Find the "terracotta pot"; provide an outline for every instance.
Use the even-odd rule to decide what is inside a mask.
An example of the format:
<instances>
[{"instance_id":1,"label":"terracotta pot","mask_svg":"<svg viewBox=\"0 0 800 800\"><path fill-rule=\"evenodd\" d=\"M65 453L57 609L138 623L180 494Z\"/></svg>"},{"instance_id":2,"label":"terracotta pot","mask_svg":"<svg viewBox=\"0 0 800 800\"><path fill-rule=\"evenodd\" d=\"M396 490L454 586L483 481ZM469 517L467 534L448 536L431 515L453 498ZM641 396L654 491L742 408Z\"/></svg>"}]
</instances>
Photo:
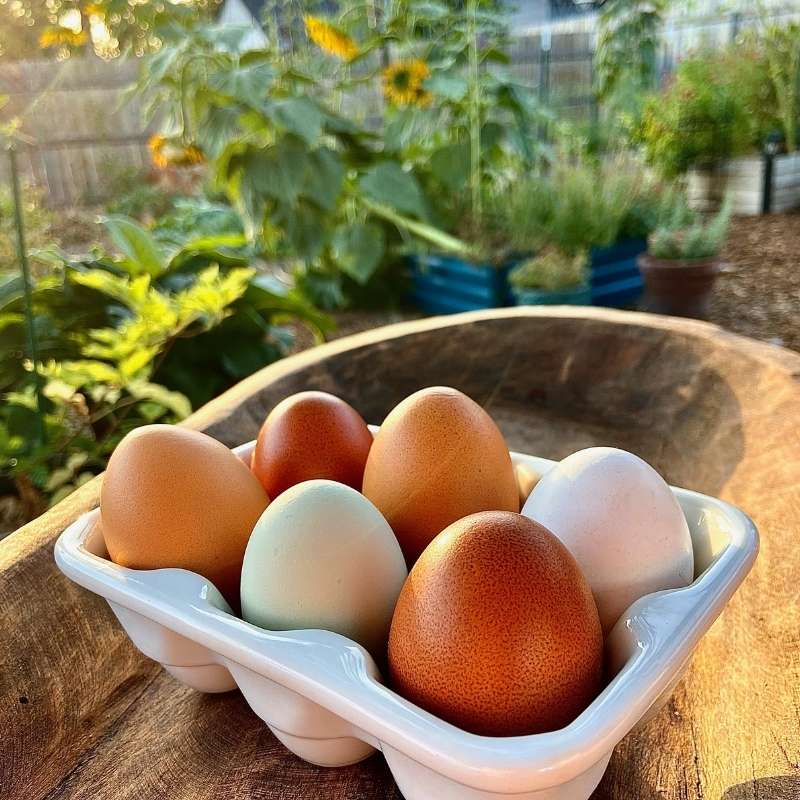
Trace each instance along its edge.
<instances>
[{"instance_id":1,"label":"terracotta pot","mask_svg":"<svg viewBox=\"0 0 800 800\"><path fill-rule=\"evenodd\" d=\"M645 294L642 307L649 311L662 314L702 319L706 318L709 308L709 303L715 280L721 269L722 264L718 257L688 260L684 259L658 259L647 253L643 253L636 260L645 282Z\"/></svg>"}]
</instances>

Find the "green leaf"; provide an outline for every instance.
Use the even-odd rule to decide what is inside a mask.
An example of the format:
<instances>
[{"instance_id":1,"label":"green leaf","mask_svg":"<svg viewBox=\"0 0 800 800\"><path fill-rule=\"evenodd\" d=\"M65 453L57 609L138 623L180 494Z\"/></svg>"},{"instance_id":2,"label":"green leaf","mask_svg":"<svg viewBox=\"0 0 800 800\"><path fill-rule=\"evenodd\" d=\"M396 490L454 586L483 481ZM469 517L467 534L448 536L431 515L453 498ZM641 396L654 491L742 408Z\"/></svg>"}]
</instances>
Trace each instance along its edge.
<instances>
[{"instance_id":1,"label":"green leaf","mask_svg":"<svg viewBox=\"0 0 800 800\"><path fill-rule=\"evenodd\" d=\"M290 132L295 134L311 145L315 144L321 135L324 118L317 105L311 100L306 97L291 97L275 102L272 107L272 116L277 123Z\"/></svg>"},{"instance_id":2,"label":"green leaf","mask_svg":"<svg viewBox=\"0 0 800 800\"><path fill-rule=\"evenodd\" d=\"M414 215L423 218L427 218L427 210L424 197L415 177L411 174L403 170L397 162L385 161L374 166L360 179L359 186L366 196L380 204L387 205L402 213Z\"/></svg>"},{"instance_id":3,"label":"green leaf","mask_svg":"<svg viewBox=\"0 0 800 800\"><path fill-rule=\"evenodd\" d=\"M219 92L233 99L255 108L261 107L267 95L268 90L275 78L275 71L271 65L264 61L258 61L254 63L236 67L230 70L222 69L214 73L209 80L210 85Z\"/></svg>"},{"instance_id":4,"label":"green leaf","mask_svg":"<svg viewBox=\"0 0 800 800\"><path fill-rule=\"evenodd\" d=\"M154 276L160 275L165 270L164 254L157 242L148 231L129 218L121 216L110 216L102 220L114 243L127 259L119 264L132 275L137 276L143 274Z\"/></svg>"},{"instance_id":5,"label":"green leaf","mask_svg":"<svg viewBox=\"0 0 800 800\"><path fill-rule=\"evenodd\" d=\"M468 84L466 80L459 75L451 73L439 72L433 75L424 81L423 85L425 89L439 96L452 101L458 102L464 99L468 90Z\"/></svg>"},{"instance_id":6,"label":"green leaf","mask_svg":"<svg viewBox=\"0 0 800 800\"><path fill-rule=\"evenodd\" d=\"M373 223L356 223L337 227L332 237L331 252L334 259L343 271L362 285L366 283L380 264L385 252L385 238L383 229Z\"/></svg>"},{"instance_id":7,"label":"green leaf","mask_svg":"<svg viewBox=\"0 0 800 800\"><path fill-rule=\"evenodd\" d=\"M249 184L257 192L274 198L281 203L291 204L302 190L309 163L306 149L302 142L293 136L285 136L274 145L259 151L255 151L247 161L242 177L242 185Z\"/></svg>"},{"instance_id":8,"label":"green leaf","mask_svg":"<svg viewBox=\"0 0 800 800\"><path fill-rule=\"evenodd\" d=\"M135 399L152 401L170 410L182 419L190 415L192 410L190 403L186 396L178 392L172 391L158 384L142 380L137 380L127 383L127 389Z\"/></svg>"},{"instance_id":9,"label":"green leaf","mask_svg":"<svg viewBox=\"0 0 800 800\"><path fill-rule=\"evenodd\" d=\"M308 153L309 162L306 183L303 189L303 195L325 211L332 211L336 205L345 175L345 168L338 154L329 148L323 147Z\"/></svg>"},{"instance_id":10,"label":"green leaf","mask_svg":"<svg viewBox=\"0 0 800 800\"><path fill-rule=\"evenodd\" d=\"M454 191L459 191L465 186L469 171L469 146L466 142L446 145L434 151L429 160L429 164L432 174L447 188Z\"/></svg>"}]
</instances>

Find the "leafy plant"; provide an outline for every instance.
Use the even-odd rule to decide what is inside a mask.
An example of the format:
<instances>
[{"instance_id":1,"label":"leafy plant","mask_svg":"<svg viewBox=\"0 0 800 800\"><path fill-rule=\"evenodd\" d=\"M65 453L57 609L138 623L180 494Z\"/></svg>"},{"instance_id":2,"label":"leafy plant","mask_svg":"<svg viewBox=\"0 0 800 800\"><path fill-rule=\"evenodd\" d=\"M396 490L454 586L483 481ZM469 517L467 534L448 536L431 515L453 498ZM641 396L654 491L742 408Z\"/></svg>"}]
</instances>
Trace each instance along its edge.
<instances>
[{"instance_id":1,"label":"leafy plant","mask_svg":"<svg viewBox=\"0 0 800 800\"><path fill-rule=\"evenodd\" d=\"M752 135L743 97L737 86L732 85L721 61L715 57L697 56L681 62L673 80L662 93L653 96L647 101L638 135L649 161L668 177L674 177L694 166L711 166L746 151L751 145Z\"/></svg>"},{"instance_id":2,"label":"leafy plant","mask_svg":"<svg viewBox=\"0 0 800 800\"><path fill-rule=\"evenodd\" d=\"M384 74L384 91L387 102L385 138L389 147L396 148L411 165L439 213L433 212L437 224L479 243L487 223L483 213L492 213L485 203L487 196L498 191L510 172L529 171L544 157L539 135L540 125L553 123L553 117L540 107L537 96L509 71L507 16L496 3L472 0L461 5L431 2L399 3L385 23L385 36L393 38L389 65ZM411 76L409 92L395 85L396 68L405 65Z\"/></svg>"},{"instance_id":3,"label":"leafy plant","mask_svg":"<svg viewBox=\"0 0 800 800\"><path fill-rule=\"evenodd\" d=\"M588 279L587 271L588 253L585 249L569 254L555 248L548 248L543 252L523 262L512 270L509 275L509 280L512 286L518 289L539 289L553 291L575 288L585 285Z\"/></svg>"},{"instance_id":4,"label":"leafy plant","mask_svg":"<svg viewBox=\"0 0 800 800\"><path fill-rule=\"evenodd\" d=\"M666 200L662 211L663 220L650 237L649 252L656 258L671 260L690 260L710 258L718 255L724 245L732 214L732 202L730 197L726 198L718 212L708 219L704 219L698 214L689 210L682 195L674 194Z\"/></svg>"},{"instance_id":5,"label":"leafy plant","mask_svg":"<svg viewBox=\"0 0 800 800\"><path fill-rule=\"evenodd\" d=\"M760 34L768 68L768 72L774 93L788 153L794 152L798 145L798 120L800 116L800 23L793 21L787 23L767 25Z\"/></svg>"},{"instance_id":6,"label":"leafy plant","mask_svg":"<svg viewBox=\"0 0 800 800\"><path fill-rule=\"evenodd\" d=\"M423 237L438 247L460 250L464 245L430 225L430 212L417 179L374 134L339 112L328 98L350 90L346 79L331 88L318 73L307 72L277 49L245 50L247 29L211 26L175 27L162 33L168 43L148 61L139 88L168 112L168 135L206 154L216 186L223 190L245 219L248 239L267 256L297 264L306 285L332 283L327 296L340 300L350 284L364 286L386 266L404 236ZM331 42L342 41L329 32Z\"/></svg>"},{"instance_id":7,"label":"leafy plant","mask_svg":"<svg viewBox=\"0 0 800 800\"><path fill-rule=\"evenodd\" d=\"M25 227L26 240L30 248L43 247L48 242L53 222L53 214L45 207L43 191L33 186L23 186L21 193L23 201L22 211ZM6 185L0 187L0 274L6 270L18 270L17 238L14 217L13 195Z\"/></svg>"},{"instance_id":8,"label":"leafy plant","mask_svg":"<svg viewBox=\"0 0 800 800\"><path fill-rule=\"evenodd\" d=\"M523 252L551 249L568 256L574 256L593 247L611 244L615 240L636 196L634 189L637 177L619 170L613 161L604 167L585 162L575 162L562 158L555 163L550 172L518 181L509 186L506 204L506 221L508 238L514 248Z\"/></svg>"},{"instance_id":9,"label":"leafy plant","mask_svg":"<svg viewBox=\"0 0 800 800\"><path fill-rule=\"evenodd\" d=\"M117 442L127 431L145 422L181 420L195 407L283 353L288 340L284 322L300 320L319 330L326 320L271 275L257 273L241 236L203 237L185 240L180 247L162 243L131 219L111 216L104 223L119 252L113 257L99 252L73 259L54 249L39 254L52 268L35 282L33 297L34 323L41 361L34 365L24 358L24 322L20 279L11 275L0 283L0 389L6 393L0 413L0 456L4 473L13 476L20 495L36 493L55 502L100 470Z\"/></svg>"},{"instance_id":10,"label":"leafy plant","mask_svg":"<svg viewBox=\"0 0 800 800\"><path fill-rule=\"evenodd\" d=\"M610 100L616 94L632 91L638 93L652 89L656 82L656 55L660 32L667 6L666 0L611 0L604 4L599 16L598 40L594 60L598 96L604 100Z\"/></svg>"}]
</instances>

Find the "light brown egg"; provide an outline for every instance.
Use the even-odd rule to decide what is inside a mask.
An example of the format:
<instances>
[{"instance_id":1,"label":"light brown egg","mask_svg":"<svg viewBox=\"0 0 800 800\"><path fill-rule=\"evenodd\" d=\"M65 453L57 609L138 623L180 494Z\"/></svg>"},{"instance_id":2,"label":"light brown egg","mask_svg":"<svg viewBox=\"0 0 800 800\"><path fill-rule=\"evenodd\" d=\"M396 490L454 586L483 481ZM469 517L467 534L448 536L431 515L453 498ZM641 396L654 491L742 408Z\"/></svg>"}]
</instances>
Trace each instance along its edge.
<instances>
[{"instance_id":1,"label":"light brown egg","mask_svg":"<svg viewBox=\"0 0 800 800\"><path fill-rule=\"evenodd\" d=\"M290 487L307 480L326 479L342 483L360 491L367 457L373 440L367 424L355 409L334 395L317 391L307 391L292 395L281 402L271 411L261 428L252 458L252 469L272 500Z\"/></svg>"},{"instance_id":2,"label":"light brown egg","mask_svg":"<svg viewBox=\"0 0 800 800\"><path fill-rule=\"evenodd\" d=\"M519 511L519 491L507 446L501 433L487 413L465 394L448 387L432 387L416 392L397 405L386 418L372 445L364 474L363 493L384 515L397 536L410 567L432 539L449 524L469 514L489 510Z\"/></svg>"},{"instance_id":3,"label":"light brown egg","mask_svg":"<svg viewBox=\"0 0 800 800\"><path fill-rule=\"evenodd\" d=\"M441 533L428 547L413 568L401 592L392 621L388 653L392 686L404 697L458 727L480 735L515 736L555 730L571 722L595 697L601 686L603 639L598 614L590 589L574 558L555 536L539 524L512 512L483 512L458 521Z\"/></svg>"},{"instance_id":4,"label":"light brown egg","mask_svg":"<svg viewBox=\"0 0 800 800\"><path fill-rule=\"evenodd\" d=\"M200 432L167 425L149 425L136 429L124 438L111 456L101 489L101 521L106 544L111 560L123 566L139 569L174 567L194 571L211 581L235 609L239 606L239 582L244 553L251 531L269 501L263 488L244 463L220 442Z\"/></svg>"}]
</instances>

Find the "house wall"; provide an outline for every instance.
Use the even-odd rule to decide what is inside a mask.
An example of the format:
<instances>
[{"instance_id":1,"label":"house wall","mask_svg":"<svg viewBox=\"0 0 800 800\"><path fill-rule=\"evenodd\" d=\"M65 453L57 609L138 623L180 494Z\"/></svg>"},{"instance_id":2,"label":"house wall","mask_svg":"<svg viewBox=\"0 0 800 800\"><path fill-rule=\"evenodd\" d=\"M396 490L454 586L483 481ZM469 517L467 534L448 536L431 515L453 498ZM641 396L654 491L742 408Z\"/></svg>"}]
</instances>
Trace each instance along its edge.
<instances>
[{"instance_id":1,"label":"house wall","mask_svg":"<svg viewBox=\"0 0 800 800\"><path fill-rule=\"evenodd\" d=\"M260 21L256 20L242 0L226 0L218 16L218 23L236 26L251 26L253 30L244 37L243 42L247 49L259 49L266 46L267 40L260 25Z\"/></svg>"}]
</instances>

